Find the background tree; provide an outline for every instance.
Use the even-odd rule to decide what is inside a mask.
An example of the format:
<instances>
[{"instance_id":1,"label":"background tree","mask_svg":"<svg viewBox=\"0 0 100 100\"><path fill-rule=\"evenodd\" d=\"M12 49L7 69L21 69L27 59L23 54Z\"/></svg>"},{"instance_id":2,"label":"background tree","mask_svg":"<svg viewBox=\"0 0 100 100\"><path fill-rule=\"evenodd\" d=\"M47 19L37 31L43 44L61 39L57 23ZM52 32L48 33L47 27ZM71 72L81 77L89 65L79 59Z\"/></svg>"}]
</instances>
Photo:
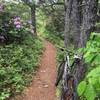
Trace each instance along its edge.
<instances>
[{"instance_id":1,"label":"background tree","mask_svg":"<svg viewBox=\"0 0 100 100\"><path fill-rule=\"evenodd\" d=\"M33 28L34 33L32 34L35 36L37 36L36 29L36 4L35 0L22 0L25 4L29 6L31 10L31 20Z\"/></svg>"}]
</instances>

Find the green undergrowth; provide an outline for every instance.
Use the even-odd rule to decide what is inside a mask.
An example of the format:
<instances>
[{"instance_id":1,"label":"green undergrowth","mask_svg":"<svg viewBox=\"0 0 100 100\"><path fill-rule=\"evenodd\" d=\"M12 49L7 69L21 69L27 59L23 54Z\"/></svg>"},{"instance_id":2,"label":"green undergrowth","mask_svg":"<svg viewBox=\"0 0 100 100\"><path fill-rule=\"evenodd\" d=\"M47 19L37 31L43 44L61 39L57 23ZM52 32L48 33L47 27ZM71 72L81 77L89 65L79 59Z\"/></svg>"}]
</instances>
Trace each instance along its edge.
<instances>
[{"instance_id":1,"label":"green undergrowth","mask_svg":"<svg viewBox=\"0 0 100 100\"><path fill-rule=\"evenodd\" d=\"M80 98L80 100L100 100L100 34L98 33L92 33L90 37L90 39L87 43L86 47L81 49L80 48L80 52L83 52L84 54L85 63L87 64L87 70L86 75L83 81L80 82L78 87L77 90L78 94Z\"/></svg>"},{"instance_id":2,"label":"green undergrowth","mask_svg":"<svg viewBox=\"0 0 100 100\"><path fill-rule=\"evenodd\" d=\"M39 63L40 57L42 53L43 49L43 43L42 39L38 38L36 39L32 38L32 36L31 35L27 35L24 40L21 44L13 43L12 43L8 45L4 45L0 46L0 100L4 100L10 97L10 96L14 96L16 94L20 93L25 87L25 86L29 85L30 81L31 82L33 74L34 74L36 70Z\"/></svg>"}]
</instances>

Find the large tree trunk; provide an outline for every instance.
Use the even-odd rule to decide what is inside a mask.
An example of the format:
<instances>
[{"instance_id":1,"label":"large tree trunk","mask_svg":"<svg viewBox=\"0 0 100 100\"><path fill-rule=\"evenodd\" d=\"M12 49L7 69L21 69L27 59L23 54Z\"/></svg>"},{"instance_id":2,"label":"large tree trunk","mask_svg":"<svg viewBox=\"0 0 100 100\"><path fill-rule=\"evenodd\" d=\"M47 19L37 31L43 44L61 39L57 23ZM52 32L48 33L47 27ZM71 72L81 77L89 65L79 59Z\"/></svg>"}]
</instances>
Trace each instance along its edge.
<instances>
[{"instance_id":1,"label":"large tree trunk","mask_svg":"<svg viewBox=\"0 0 100 100\"><path fill-rule=\"evenodd\" d=\"M90 36L90 34L93 30L93 28L95 25L97 16L98 0L65 0L65 9L66 7L65 12L65 45L67 48L68 49L71 43L70 39L70 35L72 34L74 42L75 43L73 43L76 50L79 48L83 48L85 47L88 40ZM78 84L84 77L86 68L84 65L84 60L82 56L82 59L78 62L77 63L75 67L75 71L76 70L74 74L76 79L76 89ZM74 97L74 100L75 100L79 99L78 98L76 94L76 99ZM82 53L81 55L83 55ZM65 100L67 100L66 98Z\"/></svg>"},{"instance_id":2,"label":"large tree trunk","mask_svg":"<svg viewBox=\"0 0 100 100\"><path fill-rule=\"evenodd\" d=\"M68 49L69 45L70 44L71 44L70 38L72 35L74 42L74 46L75 48L84 47L86 45L86 41L88 40L90 34L93 30L97 17L97 10L98 4L98 0L65 0L65 33L64 31L65 37L65 45Z\"/></svg>"},{"instance_id":3,"label":"large tree trunk","mask_svg":"<svg viewBox=\"0 0 100 100\"><path fill-rule=\"evenodd\" d=\"M37 36L36 29L36 6L34 4L31 8L31 17L33 29L34 33L32 34L35 36Z\"/></svg>"},{"instance_id":4,"label":"large tree trunk","mask_svg":"<svg viewBox=\"0 0 100 100\"><path fill-rule=\"evenodd\" d=\"M73 39L75 48L79 47L78 46L79 40L80 29L81 23L81 16L80 12L81 8L80 10L81 6L80 8L79 5L81 1L82 0L65 0L65 34L64 32L65 36L65 45L68 49L68 46L69 48L71 41L72 43L71 38L74 37Z\"/></svg>"},{"instance_id":5,"label":"large tree trunk","mask_svg":"<svg viewBox=\"0 0 100 100\"><path fill-rule=\"evenodd\" d=\"M80 40L79 44L78 42L79 47L85 47L86 45L86 43L90 36L90 34L93 30L93 28L95 25L95 24L97 17L97 12L98 4L98 0L83 0L84 7L83 5L82 9L82 13L83 15L81 27Z\"/></svg>"},{"instance_id":6,"label":"large tree trunk","mask_svg":"<svg viewBox=\"0 0 100 100\"><path fill-rule=\"evenodd\" d=\"M80 31L81 29L79 36L78 48L84 48L85 47L88 40L92 31L93 31L93 27L94 27L96 23L97 13L98 4L98 0L83 0L83 3L81 3L85 5L82 7L82 15L83 13L82 18L81 27ZM84 59L82 59L78 65L77 63L77 73L78 81L82 80L84 78L85 72L86 68L85 70L86 66L84 64ZM81 55L83 55L82 53Z\"/></svg>"}]
</instances>

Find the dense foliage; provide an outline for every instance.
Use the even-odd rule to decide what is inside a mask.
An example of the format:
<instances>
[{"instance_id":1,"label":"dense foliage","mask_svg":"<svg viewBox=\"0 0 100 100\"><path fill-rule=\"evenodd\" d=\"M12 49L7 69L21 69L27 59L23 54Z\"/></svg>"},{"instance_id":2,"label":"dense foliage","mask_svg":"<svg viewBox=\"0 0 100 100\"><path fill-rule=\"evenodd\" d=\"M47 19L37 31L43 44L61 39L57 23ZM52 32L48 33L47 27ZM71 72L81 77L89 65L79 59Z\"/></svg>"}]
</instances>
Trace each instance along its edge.
<instances>
[{"instance_id":1,"label":"dense foliage","mask_svg":"<svg viewBox=\"0 0 100 100\"><path fill-rule=\"evenodd\" d=\"M53 42L54 43L58 42L61 43L58 41L64 40L64 6L60 5L56 6L53 7L55 8L47 7L44 8L42 6L41 9L37 9L37 25L38 29L37 29L38 31L43 33L42 36L43 38L43 36L47 39Z\"/></svg>"},{"instance_id":2,"label":"dense foliage","mask_svg":"<svg viewBox=\"0 0 100 100\"><path fill-rule=\"evenodd\" d=\"M31 80L31 75L36 69L39 62L38 63L39 59L39 55L41 55L42 47L43 47L40 39L34 40L30 37L28 35L27 40L28 41L22 41L25 43L21 44L17 44L13 43L8 45L2 46L0 48L0 100L5 100L3 99L7 98L12 95L16 93L14 92L19 92L23 90L24 86L28 84Z\"/></svg>"},{"instance_id":3,"label":"dense foliage","mask_svg":"<svg viewBox=\"0 0 100 100\"><path fill-rule=\"evenodd\" d=\"M97 100L97 98L100 98L100 51L99 53L100 49L100 34L98 33L93 33L90 39L87 43L87 45L85 49L83 49L84 53L85 53L84 55L85 61L88 67L87 74L84 80L79 84L78 89L78 93L82 100L83 100L83 98L87 100L92 100L96 99Z\"/></svg>"},{"instance_id":4,"label":"dense foliage","mask_svg":"<svg viewBox=\"0 0 100 100\"><path fill-rule=\"evenodd\" d=\"M32 34L31 33L30 25L26 23L25 22L25 21L21 19L21 17L13 15L13 14L8 11L4 9L4 5L1 4L0 7L1 8L0 13L0 100L4 100L10 97L11 96L13 96L17 93L21 92L24 88L24 87L30 83L32 78L32 74L34 74L36 69L39 63L39 59L41 54L42 54L43 47L42 40L39 38L34 38Z\"/></svg>"}]
</instances>

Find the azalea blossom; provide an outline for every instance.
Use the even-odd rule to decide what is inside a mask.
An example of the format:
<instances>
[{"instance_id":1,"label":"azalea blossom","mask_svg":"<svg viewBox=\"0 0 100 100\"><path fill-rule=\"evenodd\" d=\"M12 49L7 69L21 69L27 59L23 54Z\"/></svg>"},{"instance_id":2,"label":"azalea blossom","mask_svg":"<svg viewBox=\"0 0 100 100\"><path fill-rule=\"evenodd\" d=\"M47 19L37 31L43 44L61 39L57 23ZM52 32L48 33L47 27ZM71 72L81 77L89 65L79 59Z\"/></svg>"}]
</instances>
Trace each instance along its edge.
<instances>
[{"instance_id":1,"label":"azalea blossom","mask_svg":"<svg viewBox=\"0 0 100 100\"><path fill-rule=\"evenodd\" d=\"M18 29L20 29L22 27L21 22L20 16L19 18L18 16L13 19L15 27Z\"/></svg>"},{"instance_id":2,"label":"azalea blossom","mask_svg":"<svg viewBox=\"0 0 100 100\"><path fill-rule=\"evenodd\" d=\"M22 22L16 21L15 20L14 25L20 25L21 23Z\"/></svg>"},{"instance_id":3,"label":"azalea blossom","mask_svg":"<svg viewBox=\"0 0 100 100\"><path fill-rule=\"evenodd\" d=\"M16 28L19 29L21 28L21 25L16 25Z\"/></svg>"},{"instance_id":4,"label":"azalea blossom","mask_svg":"<svg viewBox=\"0 0 100 100\"><path fill-rule=\"evenodd\" d=\"M4 10L4 5L0 4L0 12L3 12Z\"/></svg>"}]
</instances>

